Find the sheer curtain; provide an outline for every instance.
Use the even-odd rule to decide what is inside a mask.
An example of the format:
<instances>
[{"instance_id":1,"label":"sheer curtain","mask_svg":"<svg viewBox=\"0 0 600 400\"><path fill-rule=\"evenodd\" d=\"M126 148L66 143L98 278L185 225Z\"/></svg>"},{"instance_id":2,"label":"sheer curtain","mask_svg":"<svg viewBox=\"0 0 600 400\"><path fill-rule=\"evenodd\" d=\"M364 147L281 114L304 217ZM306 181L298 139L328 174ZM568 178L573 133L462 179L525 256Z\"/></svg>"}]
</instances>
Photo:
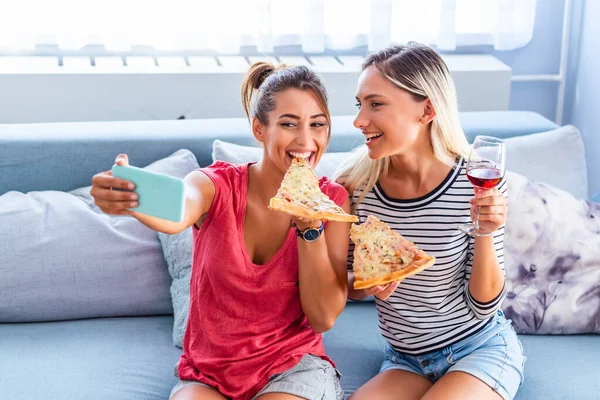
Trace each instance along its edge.
<instances>
[{"instance_id":1,"label":"sheer curtain","mask_svg":"<svg viewBox=\"0 0 600 400\"><path fill-rule=\"evenodd\" d=\"M30 50L37 45L51 44L65 50L77 50L87 45L102 45L109 51L129 51L133 45L149 46L158 51L187 51L212 50L222 53L237 53L242 46L257 46L258 52L272 52L275 46L290 45L301 45L304 52L317 53L326 49L343 50L366 45L371 52L393 43L404 43L411 40L437 46L440 50L451 50L464 45L491 45L500 50L510 50L526 45L532 38L537 0L223 0L0 0L0 50Z\"/></svg>"}]
</instances>

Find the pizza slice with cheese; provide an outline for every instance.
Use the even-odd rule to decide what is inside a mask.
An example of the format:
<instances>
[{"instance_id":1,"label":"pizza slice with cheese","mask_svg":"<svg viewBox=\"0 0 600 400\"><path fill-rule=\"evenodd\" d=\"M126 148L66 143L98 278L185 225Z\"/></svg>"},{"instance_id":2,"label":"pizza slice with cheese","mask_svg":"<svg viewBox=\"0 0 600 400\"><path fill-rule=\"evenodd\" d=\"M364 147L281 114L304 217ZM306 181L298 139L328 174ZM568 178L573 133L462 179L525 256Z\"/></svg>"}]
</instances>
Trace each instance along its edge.
<instances>
[{"instance_id":1,"label":"pizza slice with cheese","mask_svg":"<svg viewBox=\"0 0 600 400\"><path fill-rule=\"evenodd\" d=\"M343 209L322 192L319 186L319 181L314 172L304 158L294 158L291 165L285 175L281 185L276 195L270 199L269 208L287 213L294 216L299 217L320 220L350 222L358 222L358 217L351 215L345 213Z\"/></svg>"},{"instance_id":2,"label":"pizza slice with cheese","mask_svg":"<svg viewBox=\"0 0 600 400\"><path fill-rule=\"evenodd\" d=\"M355 279L354 289L363 289L402 280L410 276L414 275L431 266L435 263L435 257L427 255L412 242L404 238L398 233L394 231L386 224L370 214L365 223L359 225L353 224L350 231L350 237L355 245L353 267Z\"/></svg>"}]
</instances>

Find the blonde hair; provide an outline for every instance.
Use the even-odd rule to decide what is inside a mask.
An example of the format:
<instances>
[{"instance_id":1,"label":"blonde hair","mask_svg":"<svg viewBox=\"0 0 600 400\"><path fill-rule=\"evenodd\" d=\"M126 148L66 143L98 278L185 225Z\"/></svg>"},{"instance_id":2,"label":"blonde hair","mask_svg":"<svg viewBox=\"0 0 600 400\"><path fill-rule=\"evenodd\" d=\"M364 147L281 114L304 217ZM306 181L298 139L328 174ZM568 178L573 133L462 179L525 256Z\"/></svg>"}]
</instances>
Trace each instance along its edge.
<instances>
[{"instance_id":1,"label":"blonde hair","mask_svg":"<svg viewBox=\"0 0 600 400\"><path fill-rule=\"evenodd\" d=\"M281 64L277 67L270 63L261 61L253 64L250 68L242 84L241 93L243 107L248 119L257 118L262 125L268 125L268 113L275 109L276 94L291 88L312 92L315 96L320 107L327 120L328 125L327 130L329 139L331 130L331 118L327 98L327 92L323 83L317 73L305 66L288 66Z\"/></svg>"},{"instance_id":2,"label":"blonde hair","mask_svg":"<svg viewBox=\"0 0 600 400\"><path fill-rule=\"evenodd\" d=\"M413 95L416 101L430 100L436 113L430 127L430 136L435 157L451 167L459 156L466 157L469 150L468 142L460 124L456 92L453 80L443 59L432 49L424 45L410 43L405 46L392 46L370 55L361 66L363 71L372 65L378 68L382 75L397 87ZM354 209L374 187L382 174L386 174L390 165L390 156L375 161L369 158L366 146L361 146L352 154L340 168L336 176L349 190L351 194L358 188L362 188L362 194L354 205Z\"/></svg>"}]
</instances>

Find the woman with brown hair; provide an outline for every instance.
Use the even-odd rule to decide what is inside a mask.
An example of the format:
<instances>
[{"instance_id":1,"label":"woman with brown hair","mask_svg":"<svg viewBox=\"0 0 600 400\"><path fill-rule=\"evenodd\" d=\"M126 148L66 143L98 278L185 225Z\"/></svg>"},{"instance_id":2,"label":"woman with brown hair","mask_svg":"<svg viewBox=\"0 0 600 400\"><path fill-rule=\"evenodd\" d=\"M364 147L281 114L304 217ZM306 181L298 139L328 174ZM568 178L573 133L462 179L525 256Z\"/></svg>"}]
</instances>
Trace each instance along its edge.
<instances>
[{"instance_id":1,"label":"woman with brown hair","mask_svg":"<svg viewBox=\"0 0 600 400\"><path fill-rule=\"evenodd\" d=\"M253 135L263 146L263 157L259 162L240 165L219 162L191 173L185 178L186 190L185 219L179 224L132 212L127 209L136 206L136 196L128 186L129 182L117 179L106 172L94 176L92 192L96 203L105 213L120 215L130 214L155 231L174 234L193 226L193 254L188 323L184 338L183 351L177 370L180 381L171 392L171 400L258 399L262 400L315 399L337 400L343 397L337 370L324 351L321 333L330 329L345 306L347 293L346 262L349 224L299 219L268 209L269 199L275 195L293 158L302 157L314 168L324 152L330 138L330 118L324 86L315 73L305 67L276 68L266 62L252 65L242 87L242 101L251 124ZM348 193L343 187L323 177L319 182L321 190L349 213ZM127 164L126 155L119 155L117 164ZM113 191L109 188L120 188L126 191ZM302 235L310 229L312 235Z\"/></svg>"}]
</instances>

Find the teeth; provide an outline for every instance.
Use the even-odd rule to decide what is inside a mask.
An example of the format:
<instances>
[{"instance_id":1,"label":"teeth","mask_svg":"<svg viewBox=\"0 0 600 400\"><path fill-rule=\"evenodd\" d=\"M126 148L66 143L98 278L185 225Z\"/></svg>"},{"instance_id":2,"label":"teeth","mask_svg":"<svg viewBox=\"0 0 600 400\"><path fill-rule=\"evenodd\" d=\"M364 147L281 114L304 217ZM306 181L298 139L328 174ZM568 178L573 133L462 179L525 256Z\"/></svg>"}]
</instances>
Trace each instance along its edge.
<instances>
[{"instance_id":1,"label":"teeth","mask_svg":"<svg viewBox=\"0 0 600 400\"><path fill-rule=\"evenodd\" d=\"M369 133L365 134L366 139L368 140L382 136L384 134L381 132L378 132L374 133Z\"/></svg>"},{"instance_id":2,"label":"teeth","mask_svg":"<svg viewBox=\"0 0 600 400\"><path fill-rule=\"evenodd\" d=\"M308 159L310 157L312 153L310 152L301 153L295 152L289 152L289 154L293 157Z\"/></svg>"}]
</instances>

